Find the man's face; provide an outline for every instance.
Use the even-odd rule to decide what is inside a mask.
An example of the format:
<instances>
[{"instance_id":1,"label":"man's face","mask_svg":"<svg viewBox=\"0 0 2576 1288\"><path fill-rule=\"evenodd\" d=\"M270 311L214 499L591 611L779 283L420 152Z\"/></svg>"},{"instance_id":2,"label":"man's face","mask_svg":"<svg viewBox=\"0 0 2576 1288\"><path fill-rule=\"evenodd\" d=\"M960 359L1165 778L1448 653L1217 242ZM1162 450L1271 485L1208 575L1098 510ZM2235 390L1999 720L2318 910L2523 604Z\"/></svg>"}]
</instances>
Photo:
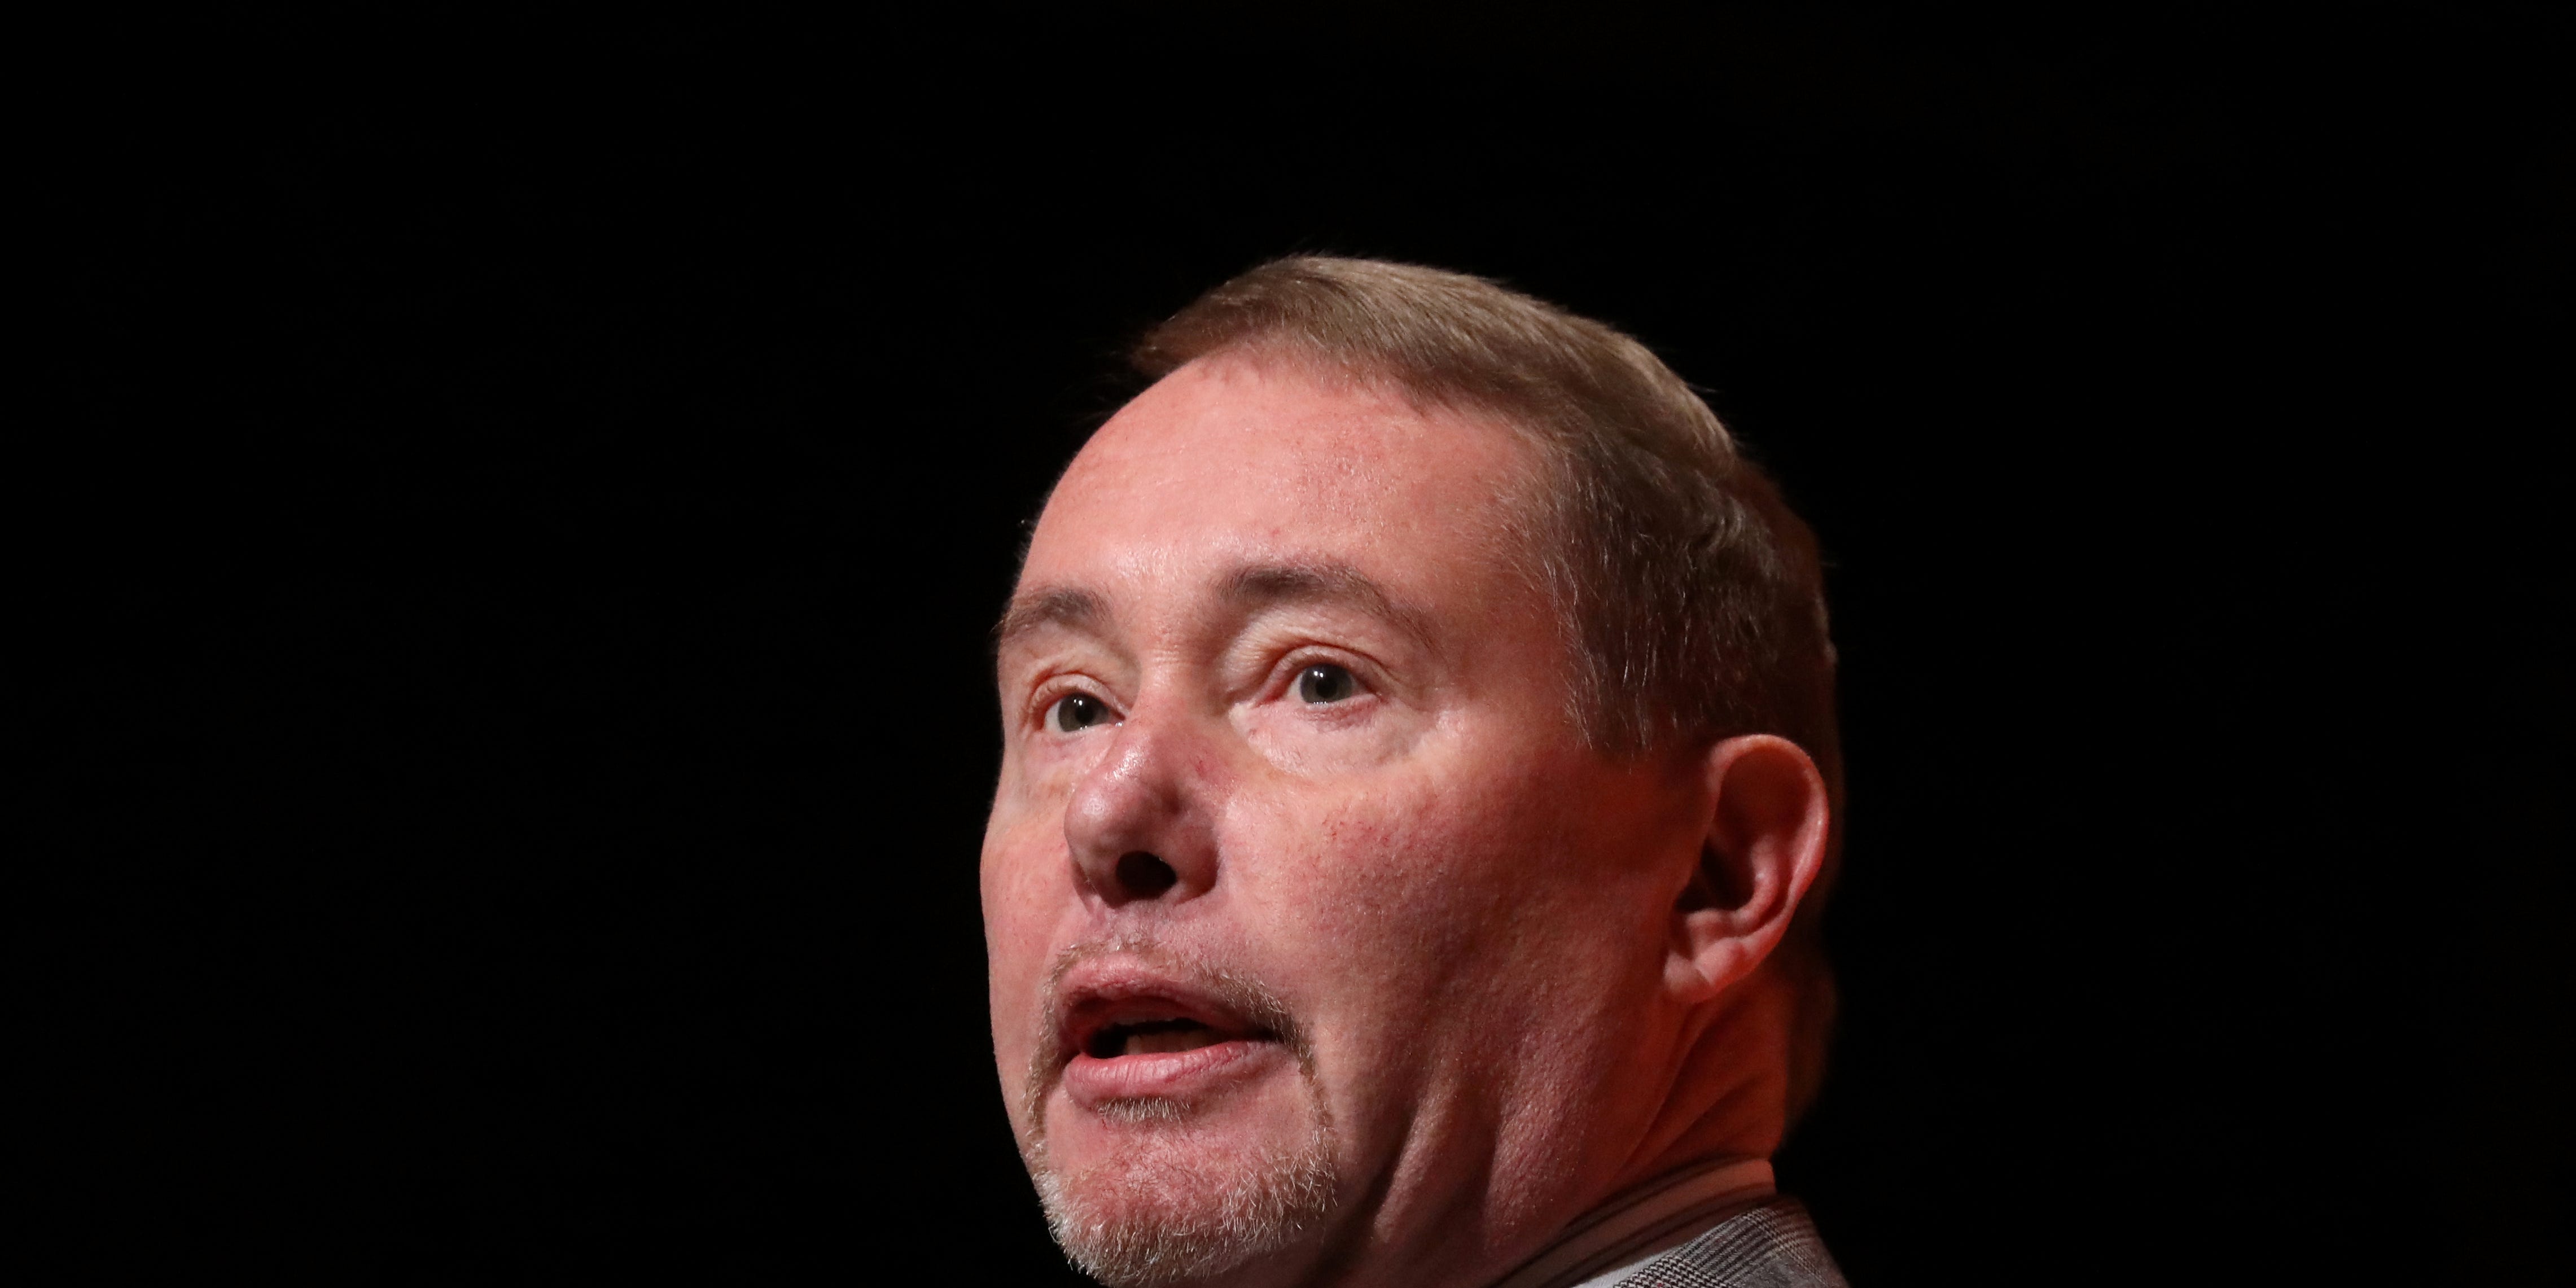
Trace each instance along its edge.
<instances>
[{"instance_id":1,"label":"man's face","mask_svg":"<svg viewBox=\"0 0 2576 1288\"><path fill-rule=\"evenodd\" d=\"M1564 635L1529 573L1514 503L1536 473L1532 449L1501 425L1316 378L1285 364L1219 358L1190 365L1140 396L1097 434L1062 480L1037 527L999 656L1005 758L981 861L995 1043L1013 1122L1067 1250L1110 1281L1284 1281L1357 1267L1408 1283L1525 1252L1636 1148L1657 1089L1620 1090L1622 1069L1660 1067L1664 1026L1650 1018L1676 893L1699 842L1672 769L1609 762L1584 749L1570 709Z\"/></svg>"}]
</instances>

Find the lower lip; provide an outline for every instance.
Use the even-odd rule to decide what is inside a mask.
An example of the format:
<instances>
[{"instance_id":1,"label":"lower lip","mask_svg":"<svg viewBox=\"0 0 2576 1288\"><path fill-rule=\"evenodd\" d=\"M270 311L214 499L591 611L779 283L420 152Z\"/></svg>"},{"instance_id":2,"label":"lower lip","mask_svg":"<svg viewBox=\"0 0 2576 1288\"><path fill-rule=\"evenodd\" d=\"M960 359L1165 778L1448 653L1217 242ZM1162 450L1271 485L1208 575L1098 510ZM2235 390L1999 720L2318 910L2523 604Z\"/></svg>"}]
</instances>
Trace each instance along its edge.
<instances>
[{"instance_id":1,"label":"lower lip","mask_svg":"<svg viewBox=\"0 0 2576 1288\"><path fill-rule=\"evenodd\" d=\"M1177 1098L1203 1096L1259 1075L1284 1053L1276 1042L1235 1039L1185 1051L1128 1055L1107 1059L1078 1054L1065 1066L1061 1084L1075 1104L1088 1108L1105 1101L1147 1098Z\"/></svg>"}]
</instances>

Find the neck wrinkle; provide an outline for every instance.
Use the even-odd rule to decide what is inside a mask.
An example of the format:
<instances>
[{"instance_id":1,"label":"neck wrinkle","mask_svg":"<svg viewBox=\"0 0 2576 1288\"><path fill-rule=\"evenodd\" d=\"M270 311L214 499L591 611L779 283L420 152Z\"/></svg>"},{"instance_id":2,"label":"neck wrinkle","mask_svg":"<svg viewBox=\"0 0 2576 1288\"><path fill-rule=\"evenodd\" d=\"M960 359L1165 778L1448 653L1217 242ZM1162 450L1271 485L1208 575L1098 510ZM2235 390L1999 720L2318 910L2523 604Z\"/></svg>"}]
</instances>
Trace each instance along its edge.
<instances>
[{"instance_id":1,"label":"neck wrinkle","mask_svg":"<svg viewBox=\"0 0 2576 1288\"><path fill-rule=\"evenodd\" d=\"M1605 1198L1692 1164L1714 1158L1768 1159L1785 1136L1788 1084L1786 1057L1792 999L1767 968L1702 1007L1687 1021L1682 1041L1688 1045L1670 1078L1665 1101L1627 1161L1614 1178Z\"/></svg>"}]
</instances>

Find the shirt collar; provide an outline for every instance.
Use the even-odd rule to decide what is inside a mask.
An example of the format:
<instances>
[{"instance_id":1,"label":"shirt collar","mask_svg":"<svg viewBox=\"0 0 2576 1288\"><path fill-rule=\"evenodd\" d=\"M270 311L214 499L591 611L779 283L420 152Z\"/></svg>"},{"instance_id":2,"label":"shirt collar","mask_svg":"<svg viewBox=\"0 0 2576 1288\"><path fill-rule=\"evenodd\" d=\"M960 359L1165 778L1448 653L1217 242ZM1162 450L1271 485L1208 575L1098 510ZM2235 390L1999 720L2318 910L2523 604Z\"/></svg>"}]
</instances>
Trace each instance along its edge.
<instances>
[{"instance_id":1,"label":"shirt collar","mask_svg":"<svg viewBox=\"0 0 2576 1288\"><path fill-rule=\"evenodd\" d=\"M1575 1219L1551 1245L1494 1286L1498 1288L1578 1288L1685 1241L1735 1212L1775 1194L1774 1174L1768 1160L1719 1158L1691 1164L1634 1187Z\"/></svg>"}]
</instances>

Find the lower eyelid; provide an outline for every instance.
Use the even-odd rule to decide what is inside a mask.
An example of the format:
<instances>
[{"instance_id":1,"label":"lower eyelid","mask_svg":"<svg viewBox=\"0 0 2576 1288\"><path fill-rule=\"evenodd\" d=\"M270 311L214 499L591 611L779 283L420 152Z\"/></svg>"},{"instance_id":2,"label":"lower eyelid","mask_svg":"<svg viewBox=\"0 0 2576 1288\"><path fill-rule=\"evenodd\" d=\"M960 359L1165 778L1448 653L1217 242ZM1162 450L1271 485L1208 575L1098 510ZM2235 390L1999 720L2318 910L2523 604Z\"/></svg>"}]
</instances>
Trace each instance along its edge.
<instances>
[{"instance_id":1,"label":"lower eyelid","mask_svg":"<svg viewBox=\"0 0 2576 1288\"><path fill-rule=\"evenodd\" d=\"M1356 687L1347 697L1325 702L1308 702L1301 699L1293 685L1282 697L1286 703L1299 709L1320 715L1336 715L1354 712L1366 706L1385 701L1382 694L1364 686Z\"/></svg>"}]
</instances>

